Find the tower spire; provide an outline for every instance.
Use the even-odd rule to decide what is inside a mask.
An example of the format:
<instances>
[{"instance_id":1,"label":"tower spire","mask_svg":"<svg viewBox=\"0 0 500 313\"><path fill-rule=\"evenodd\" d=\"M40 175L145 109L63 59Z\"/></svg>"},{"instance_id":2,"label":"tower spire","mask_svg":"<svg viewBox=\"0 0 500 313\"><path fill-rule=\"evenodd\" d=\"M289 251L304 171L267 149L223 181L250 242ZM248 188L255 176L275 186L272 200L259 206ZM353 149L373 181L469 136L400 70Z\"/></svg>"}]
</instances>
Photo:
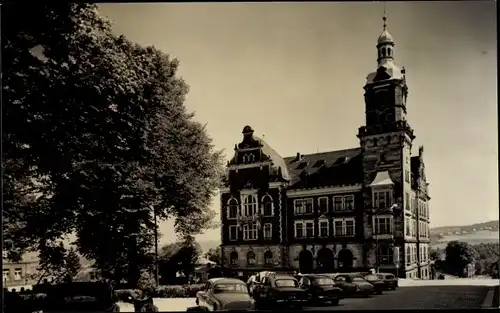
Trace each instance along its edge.
<instances>
[{"instance_id":1,"label":"tower spire","mask_svg":"<svg viewBox=\"0 0 500 313\"><path fill-rule=\"evenodd\" d=\"M383 30L385 31L387 27L386 21L387 19L387 12L386 1L384 1L384 8L383 23Z\"/></svg>"}]
</instances>

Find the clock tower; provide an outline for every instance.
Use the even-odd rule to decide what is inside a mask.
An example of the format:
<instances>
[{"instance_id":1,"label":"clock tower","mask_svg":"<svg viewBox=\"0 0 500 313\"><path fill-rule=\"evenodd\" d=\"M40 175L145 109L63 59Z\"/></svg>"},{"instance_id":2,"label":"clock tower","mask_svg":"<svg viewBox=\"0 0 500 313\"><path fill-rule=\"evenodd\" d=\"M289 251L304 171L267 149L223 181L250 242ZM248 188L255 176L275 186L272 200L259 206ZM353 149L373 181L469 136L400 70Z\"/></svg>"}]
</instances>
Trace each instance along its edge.
<instances>
[{"instance_id":1,"label":"clock tower","mask_svg":"<svg viewBox=\"0 0 500 313\"><path fill-rule=\"evenodd\" d=\"M405 74L405 69L397 66L394 61L395 49L395 43L387 28L386 22L387 18L384 13L383 22L383 30L377 41L377 68L367 76L367 80L364 87L365 113L365 126L360 127L358 134L363 156L363 187L365 240L366 244L365 250L367 262L366 266L377 266L378 258L381 253L385 254L390 250L397 254L393 256L395 266L399 266L400 260L404 267L405 236L404 219L404 208L409 200L409 194L411 190L411 164L410 160L412 143L415 138L406 118L408 89ZM380 238L375 221L379 214L385 218L391 220L391 235ZM386 252L380 252L382 248Z\"/></svg>"}]
</instances>

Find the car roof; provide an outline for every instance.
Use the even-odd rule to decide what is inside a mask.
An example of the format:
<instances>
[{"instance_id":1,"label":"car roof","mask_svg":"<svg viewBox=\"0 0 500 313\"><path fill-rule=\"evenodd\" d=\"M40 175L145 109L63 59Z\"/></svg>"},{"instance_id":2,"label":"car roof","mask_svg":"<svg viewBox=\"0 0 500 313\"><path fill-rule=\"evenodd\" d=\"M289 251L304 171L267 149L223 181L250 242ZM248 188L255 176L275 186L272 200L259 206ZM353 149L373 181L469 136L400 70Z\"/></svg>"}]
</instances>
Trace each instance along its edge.
<instances>
[{"instance_id":1,"label":"car roof","mask_svg":"<svg viewBox=\"0 0 500 313\"><path fill-rule=\"evenodd\" d=\"M281 279L292 279L296 280L294 279L296 278L291 275L282 274L279 274L271 276L276 280Z\"/></svg>"},{"instance_id":2,"label":"car roof","mask_svg":"<svg viewBox=\"0 0 500 313\"><path fill-rule=\"evenodd\" d=\"M244 282L238 279L234 278L231 278L222 277L218 278L213 278L208 280L208 282L213 284L224 283L239 283L244 284Z\"/></svg>"}]
</instances>

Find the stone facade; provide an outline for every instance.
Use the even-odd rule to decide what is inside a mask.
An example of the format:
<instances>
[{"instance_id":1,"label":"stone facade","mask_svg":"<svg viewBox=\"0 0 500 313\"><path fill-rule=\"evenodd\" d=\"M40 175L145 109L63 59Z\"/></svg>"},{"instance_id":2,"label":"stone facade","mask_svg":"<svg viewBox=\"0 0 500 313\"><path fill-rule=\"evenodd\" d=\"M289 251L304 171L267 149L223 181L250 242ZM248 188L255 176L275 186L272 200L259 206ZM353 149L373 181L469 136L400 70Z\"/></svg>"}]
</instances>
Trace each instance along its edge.
<instances>
[{"instance_id":1,"label":"stone facade","mask_svg":"<svg viewBox=\"0 0 500 313\"><path fill-rule=\"evenodd\" d=\"M224 266L244 276L265 269L308 272L324 272L366 270L376 268L384 272L391 272L401 277L429 278L429 198L423 156L423 147L419 148L418 155L412 155L414 132L407 120L407 100L408 92L405 71L394 64L394 41L385 28L377 43L378 68L368 75L364 89L366 124L358 129L359 147L341 150L283 158L263 140L255 136L251 126L244 126L242 142L234 146L234 157L228 162L224 186L221 190L221 235Z\"/></svg>"}]
</instances>

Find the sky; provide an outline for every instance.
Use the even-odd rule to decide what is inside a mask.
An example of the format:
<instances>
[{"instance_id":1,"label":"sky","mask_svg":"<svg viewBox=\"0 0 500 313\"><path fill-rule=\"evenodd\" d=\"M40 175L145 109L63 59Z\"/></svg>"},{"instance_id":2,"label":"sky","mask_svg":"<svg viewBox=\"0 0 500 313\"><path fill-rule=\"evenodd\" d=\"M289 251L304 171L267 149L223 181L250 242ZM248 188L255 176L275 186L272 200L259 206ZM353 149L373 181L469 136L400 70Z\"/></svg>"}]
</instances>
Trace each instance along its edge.
<instances>
[{"instance_id":1,"label":"sky","mask_svg":"<svg viewBox=\"0 0 500 313\"><path fill-rule=\"evenodd\" d=\"M196 114L195 119L205 124L217 150L225 149L227 158L231 157L234 144L241 142L241 130L248 124L284 157L360 146L356 130L364 124L364 107L363 88L367 74L376 69L376 41L382 30L383 3L358 2L284 3L154 3L100 4L101 13L113 22L115 32L143 45L152 45L180 61L179 75L191 86L185 105ZM431 227L468 224L499 219L498 166L496 3L492 1L440 1L436 2L390 2L386 3L388 29L395 41L395 63L406 68L409 93L407 106L408 120L416 135L412 152L418 155L418 145L424 145L424 157L431 201L430 206ZM171 220L161 224L162 242L175 241ZM220 240L220 229L206 231L200 240ZM213 201L213 210L220 212L218 198Z\"/></svg>"}]
</instances>

